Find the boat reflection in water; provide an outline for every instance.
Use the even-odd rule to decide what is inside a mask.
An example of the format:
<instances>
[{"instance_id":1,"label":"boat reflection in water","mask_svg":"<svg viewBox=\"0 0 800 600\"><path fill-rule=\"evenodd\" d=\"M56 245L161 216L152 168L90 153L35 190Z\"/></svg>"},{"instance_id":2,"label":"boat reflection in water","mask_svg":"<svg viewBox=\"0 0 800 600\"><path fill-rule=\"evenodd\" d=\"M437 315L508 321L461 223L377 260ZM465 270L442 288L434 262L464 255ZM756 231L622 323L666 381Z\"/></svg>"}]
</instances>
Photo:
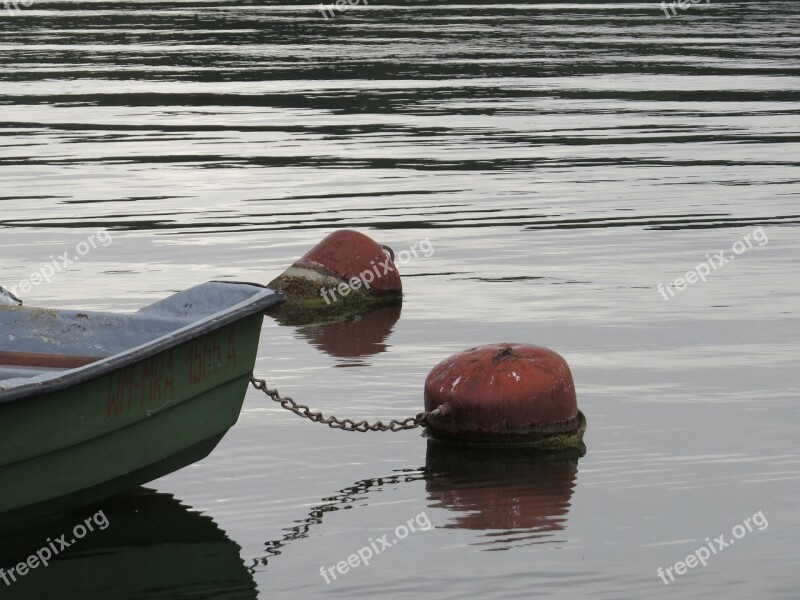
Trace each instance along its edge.
<instances>
[{"instance_id":1,"label":"boat reflection in water","mask_svg":"<svg viewBox=\"0 0 800 600\"><path fill-rule=\"evenodd\" d=\"M345 320L333 322L312 324L298 327L297 335L307 339L311 345L333 357L344 360L335 366L340 367L367 366L367 362L359 359L378 354L387 350L386 341L400 317L402 305L376 308L368 312L350 316Z\"/></svg>"},{"instance_id":2,"label":"boat reflection in water","mask_svg":"<svg viewBox=\"0 0 800 600\"><path fill-rule=\"evenodd\" d=\"M486 531L478 545L488 545L493 550L507 549L513 546L560 541L555 534L565 528L572 494L577 480L578 456L543 457L520 448L503 449L450 446L428 439L425 474L429 505L456 513L455 518L442 527Z\"/></svg>"},{"instance_id":3,"label":"boat reflection in water","mask_svg":"<svg viewBox=\"0 0 800 600\"><path fill-rule=\"evenodd\" d=\"M8 585L0 578L0 597L23 600L70 598L85 600L140 600L174 598L245 600L258 598L256 584L241 559L239 546L228 538L211 518L194 511L169 495L144 488L139 489L49 523L20 531L3 533L0 551L0 565L7 571L65 533L67 543L71 540L75 527L96 516L92 523L94 529L50 561L48 567L38 566Z\"/></svg>"}]
</instances>

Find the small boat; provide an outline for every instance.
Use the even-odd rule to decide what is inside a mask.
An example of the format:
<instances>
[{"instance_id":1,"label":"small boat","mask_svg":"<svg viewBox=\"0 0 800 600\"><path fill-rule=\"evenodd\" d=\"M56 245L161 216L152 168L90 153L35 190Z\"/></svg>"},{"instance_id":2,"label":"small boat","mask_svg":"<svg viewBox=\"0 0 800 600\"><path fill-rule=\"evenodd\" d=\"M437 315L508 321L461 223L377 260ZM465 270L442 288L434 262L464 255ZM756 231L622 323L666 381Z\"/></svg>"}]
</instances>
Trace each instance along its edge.
<instances>
[{"instance_id":1,"label":"small boat","mask_svg":"<svg viewBox=\"0 0 800 600\"><path fill-rule=\"evenodd\" d=\"M221 282L210 282L182 291L129 314L24 307L12 302L0 304L0 527L10 527L80 508L156 479L206 457L238 418L254 366L264 311L286 299L272 290L256 284Z\"/></svg>"}]
</instances>

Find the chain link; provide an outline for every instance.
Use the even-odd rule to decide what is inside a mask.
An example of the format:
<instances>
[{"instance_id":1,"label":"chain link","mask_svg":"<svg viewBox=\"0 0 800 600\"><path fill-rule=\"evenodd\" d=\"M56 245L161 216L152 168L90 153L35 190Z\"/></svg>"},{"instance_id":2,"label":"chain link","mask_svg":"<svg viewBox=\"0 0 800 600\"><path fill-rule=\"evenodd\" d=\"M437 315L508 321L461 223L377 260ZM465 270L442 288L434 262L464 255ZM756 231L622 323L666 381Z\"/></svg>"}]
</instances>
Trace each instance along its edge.
<instances>
[{"instance_id":1,"label":"chain link","mask_svg":"<svg viewBox=\"0 0 800 600\"><path fill-rule=\"evenodd\" d=\"M413 429L427 425L429 419L434 418L442 414L441 406L432 411L424 411L414 416L399 421L392 419L389 424L385 424L381 421L371 424L365 420L355 421L348 419L340 419L334 416L326 417L320 412L311 409L307 406L299 404L290 397L282 397L278 390L269 388L265 379L251 377L251 383L253 387L263 392L274 401L278 403L285 409L297 415L318 423L324 424L334 429L363 432L372 431L390 431L394 432Z\"/></svg>"}]
</instances>

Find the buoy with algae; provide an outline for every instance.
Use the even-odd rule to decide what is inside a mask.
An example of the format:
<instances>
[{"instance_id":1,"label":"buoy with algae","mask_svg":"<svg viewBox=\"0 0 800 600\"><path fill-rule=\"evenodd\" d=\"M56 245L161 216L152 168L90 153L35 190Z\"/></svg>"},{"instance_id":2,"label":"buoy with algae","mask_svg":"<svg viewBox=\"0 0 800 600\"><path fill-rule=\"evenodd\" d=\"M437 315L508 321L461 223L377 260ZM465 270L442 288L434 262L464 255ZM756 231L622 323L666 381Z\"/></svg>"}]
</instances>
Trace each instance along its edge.
<instances>
[{"instance_id":1,"label":"buoy with algae","mask_svg":"<svg viewBox=\"0 0 800 600\"><path fill-rule=\"evenodd\" d=\"M300 324L320 321L361 312L379 306L399 305L402 301L402 283L391 249L379 244L368 236L353 230L343 229L331 233L266 286L286 294L287 301L270 310L270 314L286 324Z\"/></svg>"},{"instance_id":2,"label":"buoy with algae","mask_svg":"<svg viewBox=\"0 0 800 600\"><path fill-rule=\"evenodd\" d=\"M587 420L578 408L573 378L565 359L550 349L528 344L500 343L473 348L454 355L440 362L427 377L424 390L425 411L431 411L441 406L440 414L428 420L426 433L430 439L445 443L484 446L524 446L544 451L568 451L582 456L585 452L583 437Z\"/></svg>"}]
</instances>

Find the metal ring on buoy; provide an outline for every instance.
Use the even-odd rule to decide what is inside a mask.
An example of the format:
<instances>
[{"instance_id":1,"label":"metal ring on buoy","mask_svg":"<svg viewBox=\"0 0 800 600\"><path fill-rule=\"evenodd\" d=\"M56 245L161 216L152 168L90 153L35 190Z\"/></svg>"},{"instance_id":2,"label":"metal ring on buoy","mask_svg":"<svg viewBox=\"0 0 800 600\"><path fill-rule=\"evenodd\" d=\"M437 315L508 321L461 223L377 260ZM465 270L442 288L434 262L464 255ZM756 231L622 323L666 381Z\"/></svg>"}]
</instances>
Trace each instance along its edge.
<instances>
[{"instance_id":1,"label":"metal ring on buoy","mask_svg":"<svg viewBox=\"0 0 800 600\"><path fill-rule=\"evenodd\" d=\"M392 248L387 245L380 245L381 248L394 263L395 260L395 254Z\"/></svg>"}]
</instances>

